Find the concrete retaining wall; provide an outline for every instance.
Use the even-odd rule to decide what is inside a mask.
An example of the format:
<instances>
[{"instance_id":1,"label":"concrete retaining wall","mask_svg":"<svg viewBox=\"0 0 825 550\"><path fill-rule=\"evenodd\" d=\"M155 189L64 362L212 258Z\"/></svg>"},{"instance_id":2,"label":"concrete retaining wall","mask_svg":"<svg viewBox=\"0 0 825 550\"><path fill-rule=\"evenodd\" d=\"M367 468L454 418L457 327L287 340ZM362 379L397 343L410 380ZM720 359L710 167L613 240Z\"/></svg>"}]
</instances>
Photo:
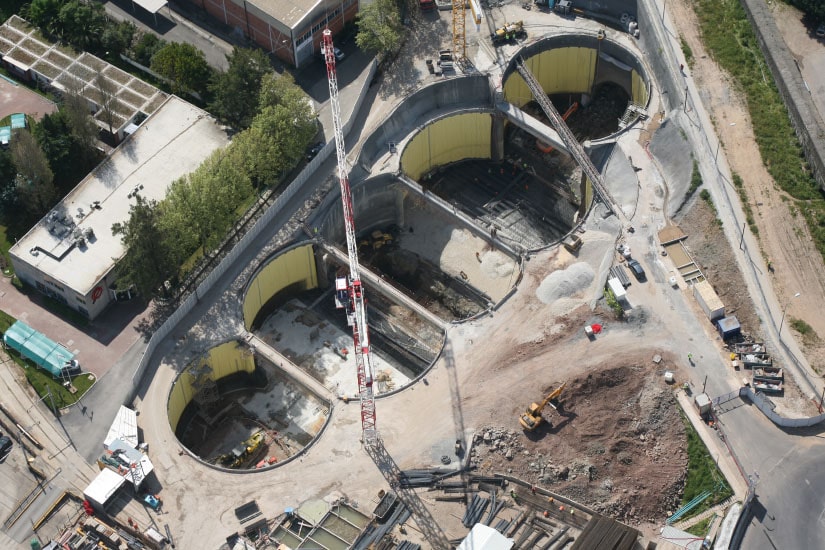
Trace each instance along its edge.
<instances>
[{"instance_id":1,"label":"concrete retaining wall","mask_svg":"<svg viewBox=\"0 0 825 550\"><path fill-rule=\"evenodd\" d=\"M760 48L770 69L780 94L789 113L791 121L814 176L821 189L825 190L825 141L821 136L825 135L825 125L812 100L793 57L776 25L775 21L764 0L740 0L749 20L754 28Z\"/></svg>"},{"instance_id":2,"label":"concrete retaining wall","mask_svg":"<svg viewBox=\"0 0 825 550\"><path fill-rule=\"evenodd\" d=\"M389 142L399 142L417 128L421 130L426 122L448 111L450 107L456 108L471 106L476 109L485 107L491 110L494 108L493 98L487 76L483 75L474 75L465 77L447 79L428 86L411 95L373 132L365 142L359 155L358 164L368 171L380 155L387 152Z\"/></svg>"}]
</instances>

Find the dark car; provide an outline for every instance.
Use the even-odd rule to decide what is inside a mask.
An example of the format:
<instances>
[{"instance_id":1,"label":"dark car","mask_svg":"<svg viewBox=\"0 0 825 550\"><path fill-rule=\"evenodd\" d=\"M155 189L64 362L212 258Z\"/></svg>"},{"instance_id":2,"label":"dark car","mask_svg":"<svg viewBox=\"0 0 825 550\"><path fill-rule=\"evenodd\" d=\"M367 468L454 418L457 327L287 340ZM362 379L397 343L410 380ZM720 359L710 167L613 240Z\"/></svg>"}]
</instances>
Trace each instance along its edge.
<instances>
[{"instance_id":1,"label":"dark car","mask_svg":"<svg viewBox=\"0 0 825 550\"><path fill-rule=\"evenodd\" d=\"M629 269L631 270L638 281L646 281L646 274L643 268L639 262L634 259L630 259L627 263Z\"/></svg>"},{"instance_id":2,"label":"dark car","mask_svg":"<svg viewBox=\"0 0 825 550\"><path fill-rule=\"evenodd\" d=\"M310 161L322 150L325 145L324 141L319 141L308 148L306 152L306 161Z\"/></svg>"},{"instance_id":3,"label":"dark car","mask_svg":"<svg viewBox=\"0 0 825 550\"><path fill-rule=\"evenodd\" d=\"M6 436L2 436L0 439L0 461L4 460L11 451L13 444L12 440Z\"/></svg>"}]
</instances>

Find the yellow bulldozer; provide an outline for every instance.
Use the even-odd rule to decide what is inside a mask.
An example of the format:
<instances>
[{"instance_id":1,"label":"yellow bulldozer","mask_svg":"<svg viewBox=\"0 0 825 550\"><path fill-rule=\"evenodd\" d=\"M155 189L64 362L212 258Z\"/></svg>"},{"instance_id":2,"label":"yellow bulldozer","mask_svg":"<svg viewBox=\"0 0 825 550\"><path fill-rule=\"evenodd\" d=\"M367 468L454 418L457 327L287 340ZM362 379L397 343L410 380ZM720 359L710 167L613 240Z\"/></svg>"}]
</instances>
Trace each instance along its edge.
<instances>
[{"instance_id":1,"label":"yellow bulldozer","mask_svg":"<svg viewBox=\"0 0 825 550\"><path fill-rule=\"evenodd\" d=\"M559 405L558 399L566 385L566 382L547 395L545 399L540 403L532 403L525 412L520 415L519 421L524 430L531 432L535 430L543 421L542 413L544 409L548 404L556 410Z\"/></svg>"}]
</instances>

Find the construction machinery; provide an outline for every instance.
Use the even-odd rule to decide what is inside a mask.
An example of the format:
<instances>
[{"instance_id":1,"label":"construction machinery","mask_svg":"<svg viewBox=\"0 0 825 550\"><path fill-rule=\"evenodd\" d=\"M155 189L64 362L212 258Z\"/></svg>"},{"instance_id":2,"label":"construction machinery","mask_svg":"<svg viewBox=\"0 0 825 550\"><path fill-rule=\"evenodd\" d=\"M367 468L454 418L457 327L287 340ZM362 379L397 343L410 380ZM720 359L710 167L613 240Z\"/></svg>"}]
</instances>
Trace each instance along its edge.
<instances>
[{"instance_id":1,"label":"construction machinery","mask_svg":"<svg viewBox=\"0 0 825 550\"><path fill-rule=\"evenodd\" d=\"M495 32L491 35L491 39L494 46L499 46L503 44L515 42L517 40L522 40L527 37L527 33L524 29L523 21L518 21L513 23L506 23L501 27L495 30Z\"/></svg>"},{"instance_id":2,"label":"construction machinery","mask_svg":"<svg viewBox=\"0 0 825 550\"><path fill-rule=\"evenodd\" d=\"M323 32L323 43L330 96L329 104L331 108L335 142L338 174L343 211L349 268L349 274L336 279L335 303L337 308L345 310L348 324L353 328L353 349L356 366L361 413L362 431L364 444L368 447L373 447L378 443L373 386L373 367L371 363L370 344L366 308L366 300L360 274L353 206L341 119L336 66L331 30L327 28Z\"/></svg>"},{"instance_id":3,"label":"construction machinery","mask_svg":"<svg viewBox=\"0 0 825 550\"><path fill-rule=\"evenodd\" d=\"M535 430L544 420L542 414L543 411L548 404L556 410L559 406L558 400L566 385L566 382L547 395L545 399L540 403L533 402L524 413L520 414L519 421L524 430L531 432Z\"/></svg>"}]
</instances>

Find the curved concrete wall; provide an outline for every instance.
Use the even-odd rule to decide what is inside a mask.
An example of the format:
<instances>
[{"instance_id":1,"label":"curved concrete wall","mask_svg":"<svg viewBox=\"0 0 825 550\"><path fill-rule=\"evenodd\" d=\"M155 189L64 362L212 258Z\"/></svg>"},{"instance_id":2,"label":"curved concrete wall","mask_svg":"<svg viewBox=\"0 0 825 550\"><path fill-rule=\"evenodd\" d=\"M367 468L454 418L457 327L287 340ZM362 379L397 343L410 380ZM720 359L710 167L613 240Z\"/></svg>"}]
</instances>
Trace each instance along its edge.
<instances>
[{"instance_id":1,"label":"curved concrete wall","mask_svg":"<svg viewBox=\"0 0 825 550\"><path fill-rule=\"evenodd\" d=\"M313 245L309 243L291 248L272 257L254 274L247 287L244 295L243 308L244 323L247 330L251 329L263 307L280 292L287 288L298 291L309 290L318 287L318 280Z\"/></svg>"},{"instance_id":2,"label":"curved concrete wall","mask_svg":"<svg viewBox=\"0 0 825 550\"><path fill-rule=\"evenodd\" d=\"M389 142L400 142L417 128L422 127L422 122L461 108L493 108L493 98L488 77L483 74L447 79L422 88L404 100L393 112L366 140L359 155L358 163L367 168L373 165L378 157L386 152Z\"/></svg>"},{"instance_id":3,"label":"curved concrete wall","mask_svg":"<svg viewBox=\"0 0 825 550\"><path fill-rule=\"evenodd\" d=\"M401 157L401 170L411 178L417 181L434 167L465 159L480 158L491 159L492 124L492 114L482 112L472 112L446 116L427 125L414 136L405 147Z\"/></svg>"},{"instance_id":4,"label":"curved concrete wall","mask_svg":"<svg viewBox=\"0 0 825 550\"><path fill-rule=\"evenodd\" d=\"M193 384L196 380L192 372L193 367L199 367L207 363L212 370L210 376L213 380L217 381L227 376L241 372L252 373L255 369L254 355L248 348L236 340L233 340L212 348L195 363L190 365L179 374L170 391L167 404L167 412L170 425L174 433L177 433L177 426L186 407L191 401L196 393Z\"/></svg>"},{"instance_id":5,"label":"curved concrete wall","mask_svg":"<svg viewBox=\"0 0 825 550\"><path fill-rule=\"evenodd\" d=\"M636 55L619 44L606 39L599 42L595 35L583 35L579 34L549 37L527 46L520 52L527 66L537 79L547 94L574 93L589 93L592 87L604 82L612 82L621 86L636 105L647 105L649 98L649 81L644 65ZM505 100L519 107L533 100L532 94L521 76L515 71L515 58L505 72L503 79L503 92Z\"/></svg>"},{"instance_id":6,"label":"curved concrete wall","mask_svg":"<svg viewBox=\"0 0 825 550\"><path fill-rule=\"evenodd\" d=\"M404 225L404 199L411 191L392 174L382 174L353 185L351 190L352 194L356 230L361 234L370 232L373 228L383 228L393 224ZM318 227L319 234L326 242L343 243L345 239L343 214L340 193L334 192L328 194L323 203L316 211L314 226Z\"/></svg>"}]
</instances>

